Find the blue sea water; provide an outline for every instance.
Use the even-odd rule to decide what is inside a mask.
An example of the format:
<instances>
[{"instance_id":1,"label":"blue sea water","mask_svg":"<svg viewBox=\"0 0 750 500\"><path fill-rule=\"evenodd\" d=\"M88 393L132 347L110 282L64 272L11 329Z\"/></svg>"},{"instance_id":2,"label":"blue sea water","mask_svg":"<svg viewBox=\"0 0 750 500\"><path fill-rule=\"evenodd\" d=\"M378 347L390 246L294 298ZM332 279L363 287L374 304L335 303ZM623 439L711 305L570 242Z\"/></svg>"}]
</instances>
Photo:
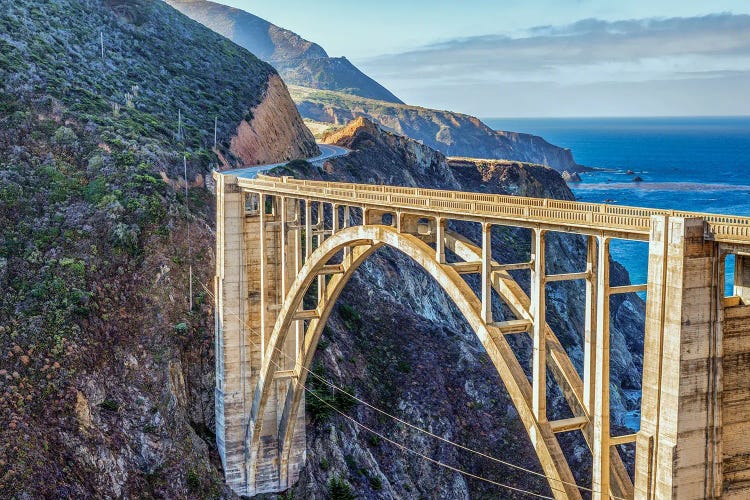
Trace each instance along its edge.
<instances>
[{"instance_id":1,"label":"blue sea water","mask_svg":"<svg viewBox=\"0 0 750 500\"><path fill-rule=\"evenodd\" d=\"M579 201L604 202L626 205L750 216L750 117L677 117L673 118L487 119L483 121L493 128L540 135L553 144L571 149L577 162L587 166L607 169L582 175L582 183L569 185ZM634 242L615 242L612 247L612 255L629 270L632 283L646 283L647 245ZM732 278L733 260L727 262L727 285ZM629 169L644 180L641 184L633 182L634 175L625 174Z\"/></svg>"},{"instance_id":2,"label":"blue sea water","mask_svg":"<svg viewBox=\"0 0 750 500\"><path fill-rule=\"evenodd\" d=\"M582 182L569 185L580 201L615 203L625 205L750 216L750 117L734 118L702 118L520 119L489 119L483 120L494 129L510 130L540 135L553 144L571 149L577 162L587 166L607 169L583 174ZM647 274L647 243L616 241L611 245L612 255L628 269L633 283L645 283ZM640 408L636 403L624 416L624 424L635 431L640 427ZM733 260L730 256L727 260L727 295L731 291ZM639 391L630 391L629 399L640 400ZM643 183L633 183L633 175L641 176ZM627 174L632 169L634 175Z\"/></svg>"}]
</instances>

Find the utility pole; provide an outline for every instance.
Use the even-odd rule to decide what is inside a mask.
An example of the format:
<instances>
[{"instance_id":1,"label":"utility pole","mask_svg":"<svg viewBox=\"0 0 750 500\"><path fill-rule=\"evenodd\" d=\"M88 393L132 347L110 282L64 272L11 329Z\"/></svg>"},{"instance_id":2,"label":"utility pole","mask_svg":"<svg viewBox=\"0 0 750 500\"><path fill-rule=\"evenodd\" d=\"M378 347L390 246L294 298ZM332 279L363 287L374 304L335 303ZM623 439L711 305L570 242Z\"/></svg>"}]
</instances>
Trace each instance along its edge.
<instances>
[{"instance_id":1,"label":"utility pole","mask_svg":"<svg viewBox=\"0 0 750 500\"><path fill-rule=\"evenodd\" d=\"M103 31L100 31L100 41L101 51L101 55L102 61L104 58L104 46L103 35Z\"/></svg>"},{"instance_id":2,"label":"utility pole","mask_svg":"<svg viewBox=\"0 0 750 500\"><path fill-rule=\"evenodd\" d=\"M178 120L177 137L177 141L181 140L182 136L181 114L181 109L178 109Z\"/></svg>"},{"instance_id":3,"label":"utility pole","mask_svg":"<svg viewBox=\"0 0 750 500\"><path fill-rule=\"evenodd\" d=\"M183 155L185 191L185 204L188 217L187 220L187 234L188 250L189 272L189 311L193 311L193 282L192 273L192 245L190 231L190 215L188 199L188 182L186 162L186 154Z\"/></svg>"}]
</instances>

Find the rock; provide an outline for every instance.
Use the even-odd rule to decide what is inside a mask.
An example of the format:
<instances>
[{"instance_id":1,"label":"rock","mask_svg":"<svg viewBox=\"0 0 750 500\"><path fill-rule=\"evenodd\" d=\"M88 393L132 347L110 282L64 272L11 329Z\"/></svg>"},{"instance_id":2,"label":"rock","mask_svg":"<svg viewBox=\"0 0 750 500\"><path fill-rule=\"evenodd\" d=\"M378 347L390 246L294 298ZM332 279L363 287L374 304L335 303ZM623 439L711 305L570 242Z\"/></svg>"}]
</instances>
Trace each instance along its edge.
<instances>
[{"instance_id":1,"label":"rock","mask_svg":"<svg viewBox=\"0 0 750 500\"><path fill-rule=\"evenodd\" d=\"M231 151L246 165L282 162L297 158L305 158L319 155L319 150L311 133L301 120L285 84L277 74L270 77L264 98L259 105L252 109L236 129L236 134L231 140Z\"/></svg>"},{"instance_id":2,"label":"rock","mask_svg":"<svg viewBox=\"0 0 750 500\"><path fill-rule=\"evenodd\" d=\"M637 177L634 177L632 181L635 182L643 182L643 179L639 176L635 176Z\"/></svg>"},{"instance_id":3,"label":"rock","mask_svg":"<svg viewBox=\"0 0 750 500\"><path fill-rule=\"evenodd\" d=\"M564 171L563 171L561 175L564 181L569 183L572 182L581 182L581 179L579 174L575 172L571 173L566 170Z\"/></svg>"},{"instance_id":4,"label":"rock","mask_svg":"<svg viewBox=\"0 0 750 500\"><path fill-rule=\"evenodd\" d=\"M170 361L168 369L169 375L169 389L171 397L170 403L175 406L183 407L187 406L187 396L182 368L181 364L179 360Z\"/></svg>"},{"instance_id":5,"label":"rock","mask_svg":"<svg viewBox=\"0 0 750 500\"><path fill-rule=\"evenodd\" d=\"M91 427L92 423L91 418L91 412L90 407L88 401L85 397L80 391L76 391L76 401L74 409L76 416L76 418L82 428L87 428Z\"/></svg>"}]
</instances>

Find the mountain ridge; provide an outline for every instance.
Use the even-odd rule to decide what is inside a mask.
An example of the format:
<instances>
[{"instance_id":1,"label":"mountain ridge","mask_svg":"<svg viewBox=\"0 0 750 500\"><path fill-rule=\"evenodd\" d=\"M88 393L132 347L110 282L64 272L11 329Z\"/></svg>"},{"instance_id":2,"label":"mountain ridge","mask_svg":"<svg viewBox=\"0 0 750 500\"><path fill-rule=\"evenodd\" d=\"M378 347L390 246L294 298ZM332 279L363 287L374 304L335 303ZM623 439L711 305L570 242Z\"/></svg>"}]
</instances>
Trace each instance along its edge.
<instances>
[{"instance_id":1,"label":"mountain ridge","mask_svg":"<svg viewBox=\"0 0 750 500\"><path fill-rule=\"evenodd\" d=\"M571 151L551 144L541 137L522 133L493 130L476 117L458 112L436 110L404 104L396 104L355 96L333 91L324 91L290 85L290 92L302 116L321 125L339 127L360 116L366 117L380 124L387 130L413 138L449 156L459 156L477 158L502 159L548 165L561 172L566 171L573 172L585 169L575 161Z\"/></svg>"},{"instance_id":2,"label":"mountain ridge","mask_svg":"<svg viewBox=\"0 0 750 500\"><path fill-rule=\"evenodd\" d=\"M292 31L284 29L246 11L206 0L164 0L169 5L241 46L273 65L287 83L332 90L346 90L354 94L399 103L403 102L377 82L363 73L344 57L333 58L320 46L303 38Z\"/></svg>"}]
</instances>

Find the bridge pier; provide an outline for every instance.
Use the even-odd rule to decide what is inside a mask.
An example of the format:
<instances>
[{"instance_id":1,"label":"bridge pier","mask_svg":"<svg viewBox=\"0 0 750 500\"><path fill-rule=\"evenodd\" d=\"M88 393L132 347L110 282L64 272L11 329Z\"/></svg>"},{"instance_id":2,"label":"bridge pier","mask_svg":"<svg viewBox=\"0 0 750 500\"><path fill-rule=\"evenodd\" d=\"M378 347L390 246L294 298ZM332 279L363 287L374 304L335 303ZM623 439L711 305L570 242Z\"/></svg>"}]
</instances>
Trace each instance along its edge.
<instances>
[{"instance_id":1,"label":"bridge pier","mask_svg":"<svg viewBox=\"0 0 750 500\"><path fill-rule=\"evenodd\" d=\"M717 245L704 240L704 220L653 215L649 251L648 292L644 355L641 427L637 439L636 466L636 498L651 499L673 498L688 499L714 498L721 495L721 319L723 288L719 283Z\"/></svg>"}]
</instances>

